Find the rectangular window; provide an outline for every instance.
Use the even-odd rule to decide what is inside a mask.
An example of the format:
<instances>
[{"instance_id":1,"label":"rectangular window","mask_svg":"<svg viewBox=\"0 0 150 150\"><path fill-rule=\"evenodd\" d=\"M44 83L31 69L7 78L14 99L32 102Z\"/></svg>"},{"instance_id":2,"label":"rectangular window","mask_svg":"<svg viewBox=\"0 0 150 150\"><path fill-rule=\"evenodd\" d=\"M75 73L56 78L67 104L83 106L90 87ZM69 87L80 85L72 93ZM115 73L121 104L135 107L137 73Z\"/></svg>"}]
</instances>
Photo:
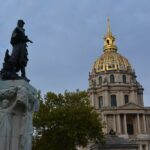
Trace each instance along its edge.
<instances>
[{"instance_id":1,"label":"rectangular window","mask_svg":"<svg viewBox=\"0 0 150 150\"><path fill-rule=\"evenodd\" d=\"M99 96L98 100L99 104L99 108L102 108L103 106L103 96Z\"/></svg>"},{"instance_id":2,"label":"rectangular window","mask_svg":"<svg viewBox=\"0 0 150 150\"><path fill-rule=\"evenodd\" d=\"M116 107L117 106L116 95L111 95L111 107Z\"/></svg>"},{"instance_id":3,"label":"rectangular window","mask_svg":"<svg viewBox=\"0 0 150 150\"><path fill-rule=\"evenodd\" d=\"M124 100L125 104L129 103L129 96L128 95L124 95Z\"/></svg>"}]
</instances>

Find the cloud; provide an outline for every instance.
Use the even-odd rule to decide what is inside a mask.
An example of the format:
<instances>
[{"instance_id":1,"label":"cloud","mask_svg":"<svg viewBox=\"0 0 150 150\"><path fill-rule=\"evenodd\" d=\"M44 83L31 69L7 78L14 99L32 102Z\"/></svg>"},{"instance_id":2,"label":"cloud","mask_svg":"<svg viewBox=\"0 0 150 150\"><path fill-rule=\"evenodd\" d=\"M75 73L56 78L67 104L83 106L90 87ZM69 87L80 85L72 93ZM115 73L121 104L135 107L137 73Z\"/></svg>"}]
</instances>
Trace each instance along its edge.
<instances>
[{"instance_id":1,"label":"cloud","mask_svg":"<svg viewBox=\"0 0 150 150\"><path fill-rule=\"evenodd\" d=\"M33 85L45 92L50 90L58 92L62 92L66 89L73 90L79 88L84 89L88 89L88 73L91 69L92 65L97 57L98 57L102 54L103 40L103 36L106 31L106 21L108 16L110 16L112 33L117 37L117 44L120 53L127 57L136 70L137 71L138 79L142 82L143 86L147 88L148 83L144 76L150 76L150 70L146 67L149 63L149 57L150 53L148 45L149 41L150 29L149 31L150 21L148 20L150 13L149 6L150 2L147 0L140 1L130 0L123 1L123 0L118 1L110 0L107 1L103 0L52 0L44 0L46 1L38 0L5 0L0 7L0 19L1 17L0 26L0 63L2 65L4 53L7 47L11 50L10 39L11 33L16 24L17 20L21 18L25 20L26 24L25 23L26 32L34 43L28 47L30 60L27 69L27 74ZM150 98L146 93L146 99ZM148 94L150 90L146 89Z\"/></svg>"}]
</instances>

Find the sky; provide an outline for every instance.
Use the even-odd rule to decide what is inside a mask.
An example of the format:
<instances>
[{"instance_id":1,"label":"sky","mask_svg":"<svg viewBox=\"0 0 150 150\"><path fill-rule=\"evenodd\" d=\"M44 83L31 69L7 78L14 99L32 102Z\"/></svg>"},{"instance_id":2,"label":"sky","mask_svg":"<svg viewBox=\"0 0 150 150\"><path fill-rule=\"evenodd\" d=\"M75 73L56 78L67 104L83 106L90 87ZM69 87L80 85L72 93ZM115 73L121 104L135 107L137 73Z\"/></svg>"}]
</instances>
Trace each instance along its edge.
<instances>
[{"instance_id":1,"label":"sky","mask_svg":"<svg viewBox=\"0 0 150 150\"><path fill-rule=\"evenodd\" d=\"M107 17L110 17L111 30L116 39L116 44L118 48L118 52L127 58L136 72L137 80L144 86L144 97L145 105L150 105L150 36L150 0L79 0L4 0L0 0L1 4L0 9L0 68L2 65L5 51L7 48L11 51L10 39L12 32L16 25L18 19L23 19L25 22L26 33L34 43L28 45L29 59L27 70L27 76L31 81L30 83L35 87L44 93L51 91L58 93L62 93L66 90L73 91L77 89L87 90L88 86L88 76L94 62L103 52L103 37L106 32Z\"/></svg>"}]
</instances>

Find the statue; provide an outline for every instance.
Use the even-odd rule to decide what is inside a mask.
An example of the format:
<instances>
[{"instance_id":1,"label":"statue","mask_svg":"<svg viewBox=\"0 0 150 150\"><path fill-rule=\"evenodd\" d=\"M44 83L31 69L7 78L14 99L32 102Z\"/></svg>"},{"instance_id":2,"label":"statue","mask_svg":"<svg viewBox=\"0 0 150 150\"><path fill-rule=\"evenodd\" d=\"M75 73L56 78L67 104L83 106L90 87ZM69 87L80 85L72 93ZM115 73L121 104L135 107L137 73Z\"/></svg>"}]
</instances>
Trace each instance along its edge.
<instances>
[{"instance_id":1,"label":"statue","mask_svg":"<svg viewBox=\"0 0 150 150\"><path fill-rule=\"evenodd\" d=\"M23 20L18 20L17 26L14 30L11 37L11 41L10 42L13 48L12 53L13 54L9 55L9 51L7 49L6 51L3 65L3 69L1 71L1 77L3 80L18 79L24 79L29 82L29 80L26 76L26 74L25 67L27 66L28 58L27 44L28 42L33 43L28 37L25 33L25 29L23 28L25 23ZM18 72L21 71L21 76L22 77L18 76L17 72Z\"/></svg>"},{"instance_id":2,"label":"statue","mask_svg":"<svg viewBox=\"0 0 150 150\"><path fill-rule=\"evenodd\" d=\"M111 136L116 135L116 132L111 128L109 132L109 135L113 135Z\"/></svg>"},{"instance_id":3,"label":"statue","mask_svg":"<svg viewBox=\"0 0 150 150\"><path fill-rule=\"evenodd\" d=\"M25 69L27 65L28 59L28 55L27 44L28 42L33 43L28 37L25 33L24 24L26 23L22 20L18 20L17 25L17 27L13 30L10 42L12 46L12 50L11 54L9 54L9 50L7 48L4 59L3 67L0 71L0 150L31 150L32 148L32 137L33 133L32 116L34 110L38 112L38 109L37 90L28 83L30 80L26 77L26 73ZM17 73L21 71L20 75Z\"/></svg>"}]
</instances>

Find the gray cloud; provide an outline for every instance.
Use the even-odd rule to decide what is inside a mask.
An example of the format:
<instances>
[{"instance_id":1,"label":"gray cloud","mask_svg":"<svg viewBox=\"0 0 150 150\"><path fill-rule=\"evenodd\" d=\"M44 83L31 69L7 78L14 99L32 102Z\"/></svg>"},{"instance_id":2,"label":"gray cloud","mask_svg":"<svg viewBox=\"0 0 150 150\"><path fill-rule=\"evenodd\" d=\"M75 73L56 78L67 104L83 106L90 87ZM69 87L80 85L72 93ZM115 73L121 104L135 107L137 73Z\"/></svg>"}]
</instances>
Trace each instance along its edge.
<instances>
[{"instance_id":1,"label":"gray cloud","mask_svg":"<svg viewBox=\"0 0 150 150\"><path fill-rule=\"evenodd\" d=\"M62 92L66 89L70 90L74 90L78 88L83 89L88 89L88 73L91 69L95 59L102 54L103 40L103 36L106 31L106 21L108 16L110 16L112 32L116 37L117 41L117 45L121 54L128 58L130 62L135 69L139 80L145 89L145 104L150 105L149 99L150 97L150 70L148 66L150 60L149 57L150 53L149 49L150 37L149 39L150 32L149 28L150 24L149 16L150 12L149 6L150 4L149 0L121 0L117 1L111 0L55 0L21 0L4 0L0 7L0 57L0 64L2 64L5 50L8 47L11 51L11 46L9 43L12 30L16 25L16 21L21 18L25 20L26 24L25 23L26 32L34 42L34 44L29 46L29 56L30 60L27 69L28 77L30 78L33 85L44 92L51 90L55 92Z\"/></svg>"}]
</instances>

